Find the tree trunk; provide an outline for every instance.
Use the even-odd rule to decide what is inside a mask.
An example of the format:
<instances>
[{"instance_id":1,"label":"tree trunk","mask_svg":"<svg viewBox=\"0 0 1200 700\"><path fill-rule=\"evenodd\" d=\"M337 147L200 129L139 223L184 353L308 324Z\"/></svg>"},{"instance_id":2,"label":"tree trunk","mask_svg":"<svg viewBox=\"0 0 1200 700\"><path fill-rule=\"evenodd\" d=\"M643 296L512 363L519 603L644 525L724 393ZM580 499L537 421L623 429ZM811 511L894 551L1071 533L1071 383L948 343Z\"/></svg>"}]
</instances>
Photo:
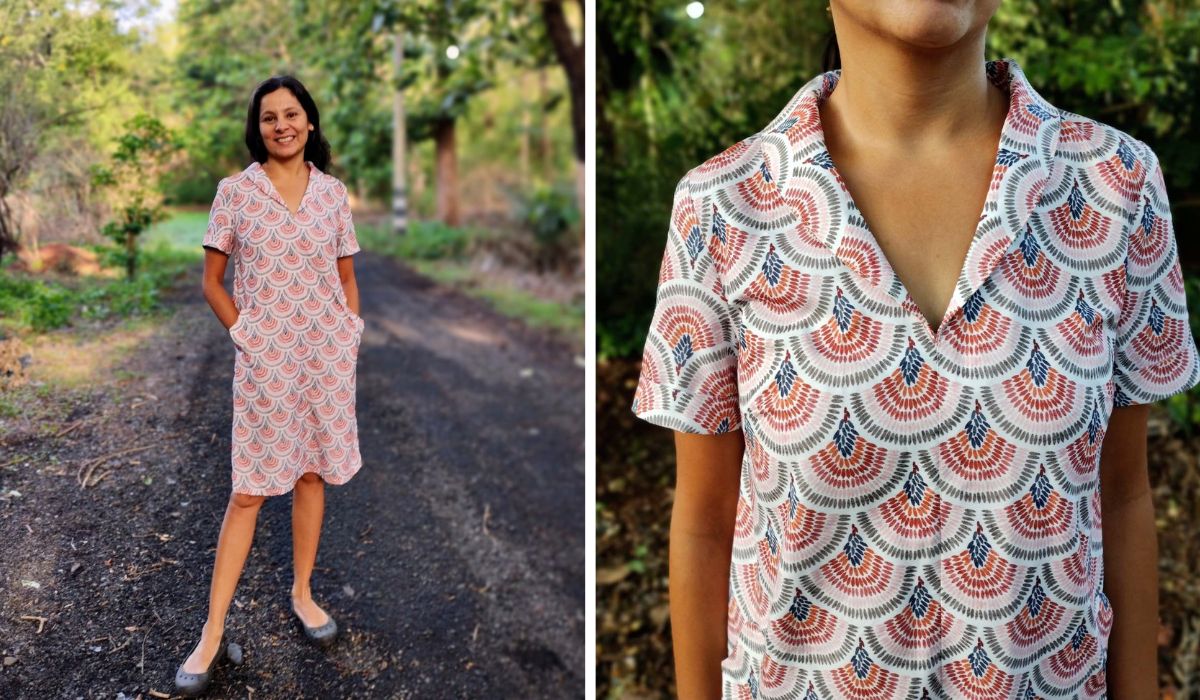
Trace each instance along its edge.
<instances>
[{"instance_id":1,"label":"tree trunk","mask_svg":"<svg viewBox=\"0 0 1200 700\"><path fill-rule=\"evenodd\" d=\"M577 173L584 172L585 150L585 56L583 43L575 44L563 10L561 0L545 0L542 4L543 17L549 37L559 61L567 76L571 101L574 148ZM585 201L581 193L579 197L581 262L584 258ZM582 193L582 177L577 174L577 192ZM581 20L585 17L582 3L578 3Z\"/></svg>"},{"instance_id":2,"label":"tree trunk","mask_svg":"<svg viewBox=\"0 0 1200 700\"><path fill-rule=\"evenodd\" d=\"M540 165L543 176L548 176L553 173L552 147L547 109L539 109L539 128L540 142L539 147ZM547 104L548 88L548 74L546 68L539 68L538 73L538 104L543 105Z\"/></svg>"},{"instance_id":3,"label":"tree trunk","mask_svg":"<svg viewBox=\"0 0 1200 700\"><path fill-rule=\"evenodd\" d=\"M356 184L357 196L361 206L365 206L365 205L369 198L369 189L367 181L363 178L356 178Z\"/></svg>"},{"instance_id":4,"label":"tree trunk","mask_svg":"<svg viewBox=\"0 0 1200 700\"><path fill-rule=\"evenodd\" d=\"M436 158L437 218L448 226L460 225L457 183L457 173L455 135L455 119L440 116L435 122L433 128L436 146Z\"/></svg>"},{"instance_id":5,"label":"tree trunk","mask_svg":"<svg viewBox=\"0 0 1200 700\"><path fill-rule=\"evenodd\" d=\"M0 193L0 261L8 254L16 254L18 250L18 243L19 235L9 206L4 195Z\"/></svg>"},{"instance_id":6,"label":"tree trunk","mask_svg":"<svg viewBox=\"0 0 1200 700\"><path fill-rule=\"evenodd\" d=\"M532 135L531 134L532 124L531 107L527 100L522 102L522 119L521 138L519 146L519 176L522 189L528 188L530 180L530 160ZM528 73L522 77L522 90L528 89Z\"/></svg>"},{"instance_id":7,"label":"tree trunk","mask_svg":"<svg viewBox=\"0 0 1200 700\"><path fill-rule=\"evenodd\" d=\"M406 179L406 110L403 91L397 87L393 94L393 143L392 156L393 166L392 225L395 235L405 235L408 227L408 195ZM393 37L393 69L395 85L399 86L402 75L403 61L403 31L396 31Z\"/></svg>"},{"instance_id":8,"label":"tree trunk","mask_svg":"<svg viewBox=\"0 0 1200 700\"><path fill-rule=\"evenodd\" d=\"M584 162L585 141L585 56L583 44L575 44L563 11L561 0L547 0L542 3L543 15L548 34L560 64L566 73L571 98L573 131L576 161ZM580 5L580 13L583 14L583 9Z\"/></svg>"},{"instance_id":9,"label":"tree trunk","mask_svg":"<svg viewBox=\"0 0 1200 700\"><path fill-rule=\"evenodd\" d=\"M132 231L127 231L125 240L126 254L126 260L127 278L132 281L135 277L136 271L136 261L137 247L135 237Z\"/></svg>"}]
</instances>

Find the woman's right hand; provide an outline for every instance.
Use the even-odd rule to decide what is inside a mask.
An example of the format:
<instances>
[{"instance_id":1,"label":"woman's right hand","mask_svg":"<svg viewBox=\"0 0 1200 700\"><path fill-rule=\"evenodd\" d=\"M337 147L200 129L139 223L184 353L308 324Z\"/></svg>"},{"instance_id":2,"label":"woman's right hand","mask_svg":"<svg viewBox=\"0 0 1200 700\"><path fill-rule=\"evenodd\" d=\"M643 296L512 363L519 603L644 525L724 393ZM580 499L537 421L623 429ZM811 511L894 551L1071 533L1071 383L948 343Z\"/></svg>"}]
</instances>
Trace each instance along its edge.
<instances>
[{"instance_id":1,"label":"woman's right hand","mask_svg":"<svg viewBox=\"0 0 1200 700\"><path fill-rule=\"evenodd\" d=\"M721 664L727 653L726 635L729 574L744 445L743 432L736 431L718 435L696 435L676 431L676 483L669 538L669 600L678 697L688 699L720 699L722 691Z\"/></svg>"}]
</instances>

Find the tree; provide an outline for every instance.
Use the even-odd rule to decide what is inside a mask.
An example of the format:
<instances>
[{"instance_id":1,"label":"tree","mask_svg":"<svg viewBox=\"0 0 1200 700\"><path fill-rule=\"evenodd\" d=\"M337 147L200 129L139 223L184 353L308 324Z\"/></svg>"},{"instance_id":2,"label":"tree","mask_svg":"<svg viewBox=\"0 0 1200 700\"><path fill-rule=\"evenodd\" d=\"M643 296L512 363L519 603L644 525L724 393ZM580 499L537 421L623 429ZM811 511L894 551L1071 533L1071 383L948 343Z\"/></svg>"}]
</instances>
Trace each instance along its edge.
<instances>
[{"instance_id":1,"label":"tree","mask_svg":"<svg viewBox=\"0 0 1200 700\"><path fill-rule=\"evenodd\" d=\"M26 186L34 164L56 134L86 129L95 112L104 108L112 93L109 87L125 73L118 54L128 46L128 39L119 35L111 16L112 2L104 2L90 15L82 15L68 8L64 0L10 0L0 5L0 91L0 198L0 258L19 249L22 237L8 198Z\"/></svg>"},{"instance_id":2,"label":"tree","mask_svg":"<svg viewBox=\"0 0 1200 700\"><path fill-rule=\"evenodd\" d=\"M124 248L127 277L133 279L136 273L138 237L154 223L166 218L158 185L158 181L171 157L182 145L160 121L142 113L128 121L125 126L127 131L120 137L110 166L97 166L94 170L94 183L108 191L112 205L119 217L103 225L102 233Z\"/></svg>"}]
</instances>

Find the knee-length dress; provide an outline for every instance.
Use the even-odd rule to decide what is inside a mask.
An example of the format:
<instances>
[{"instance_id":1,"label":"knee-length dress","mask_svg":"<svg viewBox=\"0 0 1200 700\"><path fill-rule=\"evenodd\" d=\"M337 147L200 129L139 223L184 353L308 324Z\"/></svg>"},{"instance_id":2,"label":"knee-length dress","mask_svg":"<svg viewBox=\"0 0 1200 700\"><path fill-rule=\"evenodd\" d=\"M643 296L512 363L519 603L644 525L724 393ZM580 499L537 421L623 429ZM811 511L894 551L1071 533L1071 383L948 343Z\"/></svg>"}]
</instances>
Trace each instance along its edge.
<instances>
[{"instance_id":1,"label":"knee-length dress","mask_svg":"<svg viewBox=\"0 0 1200 700\"><path fill-rule=\"evenodd\" d=\"M240 314L228 331L236 349L233 383L232 480L233 492L260 495L277 495L290 491L298 478L309 471L317 474L328 484L343 484L361 468L355 407L357 357L365 321L349 309L337 268L337 259L359 251L345 184L307 161L311 174L298 211L293 215L259 163L254 162L239 174L221 179L202 244L230 255L234 268L233 300Z\"/></svg>"},{"instance_id":2,"label":"knee-length dress","mask_svg":"<svg viewBox=\"0 0 1200 700\"><path fill-rule=\"evenodd\" d=\"M934 331L881 250L825 147L818 107L837 86L840 70L815 76L767 127L688 172L678 187L633 411L646 420L691 434L742 430L745 443L729 580L727 655L722 664L723 698L1104 698L1109 632L1120 614L1105 595L1100 478L1101 445L1114 407L1154 402L1200 384L1200 353L1191 334L1179 259L1160 162L1148 145L1113 127L1050 105L1032 89L1015 60L987 62L990 82L1009 92L1009 105L983 210L947 308Z\"/></svg>"}]
</instances>

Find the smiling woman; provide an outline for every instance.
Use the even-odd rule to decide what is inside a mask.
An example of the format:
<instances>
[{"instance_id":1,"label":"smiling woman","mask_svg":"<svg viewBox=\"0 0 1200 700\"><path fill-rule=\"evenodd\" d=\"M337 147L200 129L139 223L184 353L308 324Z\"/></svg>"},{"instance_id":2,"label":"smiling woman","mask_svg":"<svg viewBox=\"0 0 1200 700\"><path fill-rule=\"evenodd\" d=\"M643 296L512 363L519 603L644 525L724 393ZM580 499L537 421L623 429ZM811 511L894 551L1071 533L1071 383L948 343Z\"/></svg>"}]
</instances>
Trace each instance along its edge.
<instances>
[{"instance_id":1,"label":"smiling woman","mask_svg":"<svg viewBox=\"0 0 1200 700\"><path fill-rule=\"evenodd\" d=\"M333 642L338 630L333 618L312 600L310 583L324 511L324 483L345 484L361 467L355 406L357 352L365 324L357 313L358 295L351 256L359 251L345 184L323 171L330 161L329 146L321 134L319 112L309 93L295 78L284 76L267 79L255 89L247 114L245 140L254 161L240 173L220 180L203 243L207 247L203 294L227 328L237 351L233 376L232 492L218 543L207 617L201 640L176 674L176 690L190 696L205 691L222 656L225 618L252 540L258 512L264 497L293 492L293 565L292 608L307 637L323 646ZM223 287L224 270L230 257L236 259L232 298Z\"/></svg>"}]
</instances>

